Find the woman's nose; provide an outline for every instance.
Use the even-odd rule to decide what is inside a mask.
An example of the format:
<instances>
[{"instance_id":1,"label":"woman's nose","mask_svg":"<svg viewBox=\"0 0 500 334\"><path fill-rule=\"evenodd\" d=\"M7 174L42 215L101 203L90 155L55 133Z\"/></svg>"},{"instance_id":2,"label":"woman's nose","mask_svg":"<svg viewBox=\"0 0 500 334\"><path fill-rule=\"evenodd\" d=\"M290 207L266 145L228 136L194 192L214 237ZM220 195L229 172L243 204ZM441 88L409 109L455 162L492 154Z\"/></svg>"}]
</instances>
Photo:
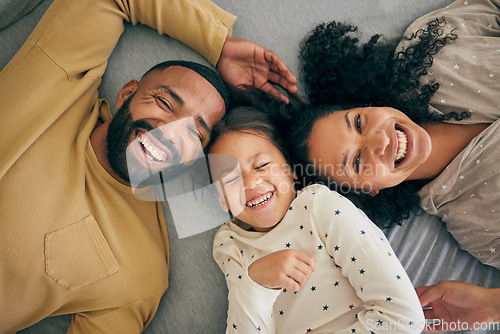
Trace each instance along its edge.
<instances>
[{"instance_id":1,"label":"woman's nose","mask_svg":"<svg viewBox=\"0 0 500 334\"><path fill-rule=\"evenodd\" d=\"M381 130L376 132L375 132L370 136L367 139L366 147L368 147L372 153L373 153L380 156L384 155L387 148L390 142L390 141L385 131Z\"/></svg>"}]
</instances>

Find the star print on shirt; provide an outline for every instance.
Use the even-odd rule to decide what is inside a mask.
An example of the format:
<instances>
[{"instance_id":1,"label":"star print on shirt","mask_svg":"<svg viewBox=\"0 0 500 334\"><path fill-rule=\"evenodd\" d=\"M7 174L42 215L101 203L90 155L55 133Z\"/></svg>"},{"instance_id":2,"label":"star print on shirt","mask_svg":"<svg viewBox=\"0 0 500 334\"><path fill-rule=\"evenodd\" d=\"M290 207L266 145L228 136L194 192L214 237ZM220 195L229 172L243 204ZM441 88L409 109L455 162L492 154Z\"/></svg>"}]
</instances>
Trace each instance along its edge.
<instances>
[{"instance_id":1,"label":"star print on shirt","mask_svg":"<svg viewBox=\"0 0 500 334\"><path fill-rule=\"evenodd\" d=\"M365 235L367 233L363 230L360 231L361 235Z\"/></svg>"},{"instance_id":2,"label":"star print on shirt","mask_svg":"<svg viewBox=\"0 0 500 334\"><path fill-rule=\"evenodd\" d=\"M308 205L304 206L304 209L307 210L307 206Z\"/></svg>"},{"instance_id":3,"label":"star print on shirt","mask_svg":"<svg viewBox=\"0 0 500 334\"><path fill-rule=\"evenodd\" d=\"M304 228L303 224L302 226L301 224L299 227L300 230L303 230Z\"/></svg>"},{"instance_id":4,"label":"star print on shirt","mask_svg":"<svg viewBox=\"0 0 500 334\"><path fill-rule=\"evenodd\" d=\"M352 310L355 306L352 304L351 304L347 307Z\"/></svg>"},{"instance_id":5,"label":"star print on shirt","mask_svg":"<svg viewBox=\"0 0 500 334\"><path fill-rule=\"evenodd\" d=\"M396 275L397 280L401 280L401 276L400 275Z\"/></svg>"},{"instance_id":6,"label":"star print on shirt","mask_svg":"<svg viewBox=\"0 0 500 334\"><path fill-rule=\"evenodd\" d=\"M312 286L311 289L311 291L314 291L312 292L316 291L316 286Z\"/></svg>"},{"instance_id":7,"label":"star print on shirt","mask_svg":"<svg viewBox=\"0 0 500 334\"><path fill-rule=\"evenodd\" d=\"M359 273L363 275L364 273L365 275L365 270L364 269L360 269L359 272Z\"/></svg>"},{"instance_id":8,"label":"star print on shirt","mask_svg":"<svg viewBox=\"0 0 500 334\"><path fill-rule=\"evenodd\" d=\"M339 246L335 246L334 249L334 251L339 251L340 247Z\"/></svg>"},{"instance_id":9,"label":"star print on shirt","mask_svg":"<svg viewBox=\"0 0 500 334\"><path fill-rule=\"evenodd\" d=\"M288 210L291 211L293 210L293 206L290 206Z\"/></svg>"},{"instance_id":10,"label":"star print on shirt","mask_svg":"<svg viewBox=\"0 0 500 334\"><path fill-rule=\"evenodd\" d=\"M290 248L291 246L290 242L289 244L288 242L285 246L287 247L285 248Z\"/></svg>"},{"instance_id":11,"label":"star print on shirt","mask_svg":"<svg viewBox=\"0 0 500 334\"><path fill-rule=\"evenodd\" d=\"M324 311L327 311L329 307L328 305L324 305L323 308Z\"/></svg>"},{"instance_id":12,"label":"star print on shirt","mask_svg":"<svg viewBox=\"0 0 500 334\"><path fill-rule=\"evenodd\" d=\"M392 298L391 297L387 297L386 300L386 301L391 302L392 300Z\"/></svg>"},{"instance_id":13,"label":"star print on shirt","mask_svg":"<svg viewBox=\"0 0 500 334\"><path fill-rule=\"evenodd\" d=\"M335 215L340 215L340 210L335 210Z\"/></svg>"},{"instance_id":14,"label":"star print on shirt","mask_svg":"<svg viewBox=\"0 0 500 334\"><path fill-rule=\"evenodd\" d=\"M351 260L351 262L356 262L356 258L354 257L352 257Z\"/></svg>"},{"instance_id":15,"label":"star print on shirt","mask_svg":"<svg viewBox=\"0 0 500 334\"><path fill-rule=\"evenodd\" d=\"M284 311L282 310L280 310L279 313L280 316L283 316L284 315Z\"/></svg>"},{"instance_id":16,"label":"star print on shirt","mask_svg":"<svg viewBox=\"0 0 500 334\"><path fill-rule=\"evenodd\" d=\"M336 281L334 284L335 287L339 286L340 282L339 284L339 281Z\"/></svg>"},{"instance_id":17,"label":"star print on shirt","mask_svg":"<svg viewBox=\"0 0 500 334\"><path fill-rule=\"evenodd\" d=\"M318 250L322 250L323 249L323 245L318 245L317 248L318 246Z\"/></svg>"}]
</instances>

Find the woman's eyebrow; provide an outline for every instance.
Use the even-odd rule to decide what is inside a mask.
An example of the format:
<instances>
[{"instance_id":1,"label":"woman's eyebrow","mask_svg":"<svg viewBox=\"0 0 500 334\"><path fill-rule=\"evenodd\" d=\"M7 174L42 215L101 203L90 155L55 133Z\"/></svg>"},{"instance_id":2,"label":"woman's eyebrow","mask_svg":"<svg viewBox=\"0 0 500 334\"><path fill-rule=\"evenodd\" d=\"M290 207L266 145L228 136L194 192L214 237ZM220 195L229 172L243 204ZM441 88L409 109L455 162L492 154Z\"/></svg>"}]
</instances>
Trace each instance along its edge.
<instances>
[{"instance_id":1,"label":"woman's eyebrow","mask_svg":"<svg viewBox=\"0 0 500 334\"><path fill-rule=\"evenodd\" d=\"M347 176L346 170L346 166L349 155L349 151L346 151L342 164L342 169L343 173ZM347 111L344 116L346 124L349 129L352 129L352 127L351 123L349 119L349 115L351 112L352 111Z\"/></svg>"},{"instance_id":2,"label":"woman's eyebrow","mask_svg":"<svg viewBox=\"0 0 500 334\"><path fill-rule=\"evenodd\" d=\"M351 123L348 116L349 116L350 112L349 110L344 116L346 123L349 129L352 129Z\"/></svg>"},{"instance_id":3,"label":"woman's eyebrow","mask_svg":"<svg viewBox=\"0 0 500 334\"><path fill-rule=\"evenodd\" d=\"M343 173L347 176L346 169L347 162L349 153L349 151L347 151L344 156L344 158L342 164L342 169Z\"/></svg>"}]
</instances>

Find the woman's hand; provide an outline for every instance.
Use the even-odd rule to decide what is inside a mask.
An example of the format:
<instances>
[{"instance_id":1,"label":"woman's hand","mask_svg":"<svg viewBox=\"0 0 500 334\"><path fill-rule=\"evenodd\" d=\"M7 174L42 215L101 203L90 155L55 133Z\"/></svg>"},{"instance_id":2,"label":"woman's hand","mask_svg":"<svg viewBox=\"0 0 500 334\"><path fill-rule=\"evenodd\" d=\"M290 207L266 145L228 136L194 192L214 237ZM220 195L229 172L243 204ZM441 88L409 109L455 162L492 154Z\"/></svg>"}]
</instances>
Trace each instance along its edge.
<instances>
[{"instance_id":1,"label":"woman's hand","mask_svg":"<svg viewBox=\"0 0 500 334\"><path fill-rule=\"evenodd\" d=\"M269 289L286 289L292 291L298 291L301 286L303 286L314 270L315 266L314 258L309 254L299 251L291 249L286 249L269 254L253 262L248 268L248 274L253 281Z\"/></svg>"},{"instance_id":2,"label":"woman's hand","mask_svg":"<svg viewBox=\"0 0 500 334\"><path fill-rule=\"evenodd\" d=\"M441 319L441 324L435 324L432 323L427 326L425 331L433 332L447 330L443 328L443 323L456 323L467 324L469 329L473 329L474 323L478 324L499 321L500 317L500 289L490 289L467 283L456 281L441 281L437 285L415 288L423 307L432 307L432 309L423 311L426 319Z\"/></svg>"},{"instance_id":3,"label":"woman's hand","mask_svg":"<svg viewBox=\"0 0 500 334\"><path fill-rule=\"evenodd\" d=\"M217 68L223 80L234 86L241 88L246 87L255 87L272 94L284 102L288 103L288 99L274 87L272 82L280 85L291 93L296 93L297 89L296 84L297 80L293 74L280 58L274 53L246 39L234 39L228 36L222 50L221 55L217 64Z\"/></svg>"}]
</instances>

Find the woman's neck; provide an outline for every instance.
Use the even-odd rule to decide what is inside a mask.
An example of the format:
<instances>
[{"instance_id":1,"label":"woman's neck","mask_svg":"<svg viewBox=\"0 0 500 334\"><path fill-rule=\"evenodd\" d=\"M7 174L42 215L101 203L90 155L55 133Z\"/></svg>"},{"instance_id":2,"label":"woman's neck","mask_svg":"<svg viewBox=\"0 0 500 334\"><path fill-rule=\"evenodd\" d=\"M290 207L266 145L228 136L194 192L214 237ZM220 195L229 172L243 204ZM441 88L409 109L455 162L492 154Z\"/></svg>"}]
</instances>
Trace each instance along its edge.
<instances>
[{"instance_id":1,"label":"woman's neck","mask_svg":"<svg viewBox=\"0 0 500 334\"><path fill-rule=\"evenodd\" d=\"M421 127L425 129L429 135L431 139L432 148L431 153L427 160L411 174L409 179L420 179L431 180L438 176L451 162L471 141L475 137L491 124L487 123L473 124L456 124L431 122L421 124Z\"/></svg>"}]
</instances>

